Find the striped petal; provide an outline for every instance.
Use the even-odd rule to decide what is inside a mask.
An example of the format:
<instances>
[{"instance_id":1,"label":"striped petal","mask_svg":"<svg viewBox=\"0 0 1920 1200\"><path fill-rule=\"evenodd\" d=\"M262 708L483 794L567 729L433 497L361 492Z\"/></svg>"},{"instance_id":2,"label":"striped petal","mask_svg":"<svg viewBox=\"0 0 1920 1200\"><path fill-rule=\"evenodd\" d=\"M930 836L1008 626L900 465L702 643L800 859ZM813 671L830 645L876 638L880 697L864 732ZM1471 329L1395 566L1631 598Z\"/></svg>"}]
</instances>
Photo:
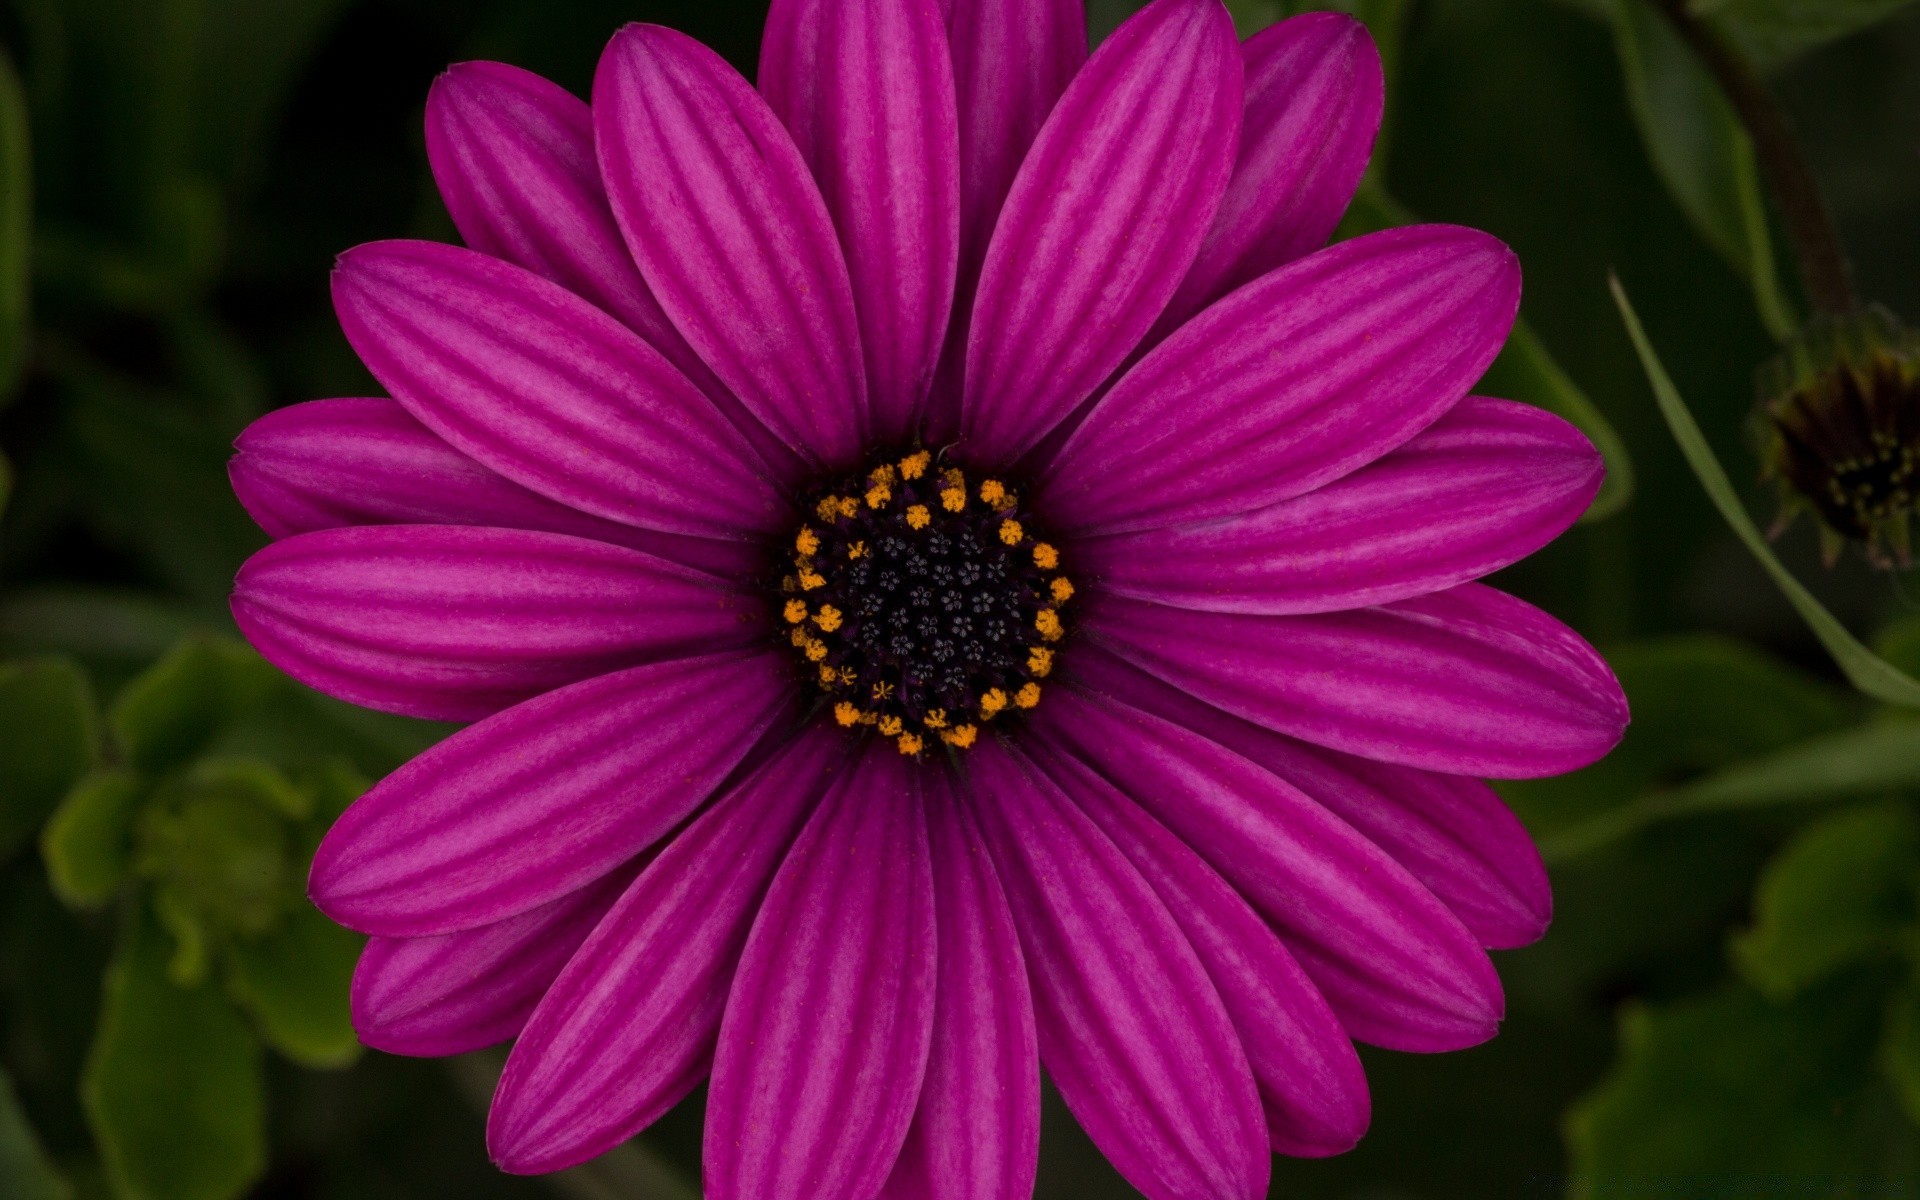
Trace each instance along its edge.
<instances>
[{"instance_id":1,"label":"striped petal","mask_svg":"<svg viewBox=\"0 0 1920 1200\"><path fill-rule=\"evenodd\" d=\"M596 160L591 113L586 103L545 78L506 64L473 61L452 66L433 84L426 109L426 148L437 185L456 226L468 246L544 276L620 318L708 396L784 479L800 465L736 400L674 328L635 265L612 214Z\"/></svg>"},{"instance_id":2,"label":"striped petal","mask_svg":"<svg viewBox=\"0 0 1920 1200\"><path fill-rule=\"evenodd\" d=\"M762 98L715 53L683 34L657 26L635 24L617 34L604 52L594 82L593 107L599 159L614 213L644 277L679 331L734 394L792 451L811 464L847 466L859 457L868 428L867 393L858 323L847 266L825 202L792 139Z\"/></svg>"},{"instance_id":3,"label":"striped petal","mask_svg":"<svg viewBox=\"0 0 1920 1200\"><path fill-rule=\"evenodd\" d=\"M936 0L775 0L768 15L758 78L759 89L788 129L818 183L844 250L860 325L875 438L891 445L915 431L948 327L958 258L960 163L952 62Z\"/></svg>"},{"instance_id":4,"label":"striped petal","mask_svg":"<svg viewBox=\"0 0 1920 1200\"><path fill-rule=\"evenodd\" d=\"M1517 262L1505 245L1477 231L1445 226L1412 226L1345 241L1262 277L1199 315L1135 365L1091 410L1054 459L1044 495L1056 524L1080 533L1109 534L1249 512L1310 491L1386 454L1429 425L1465 396L1503 346L1517 311L1520 278Z\"/></svg>"},{"instance_id":5,"label":"striped petal","mask_svg":"<svg viewBox=\"0 0 1920 1200\"><path fill-rule=\"evenodd\" d=\"M1011 912L974 820L962 805L944 771L930 771L924 783L937 916L938 976L930 1057L913 1122L901 1154L880 1194L882 1200L1023 1200L1033 1194L1039 1142L1040 1082L1031 994Z\"/></svg>"},{"instance_id":6,"label":"striped petal","mask_svg":"<svg viewBox=\"0 0 1920 1200\"><path fill-rule=\"evenodd\" d=\"M237 575L230 608L245 637L270 661L303 683L353 704L430 719L475 720L565 684L645 661L746 645L760 637L757 603L716 578L636 551L560 534L457 526L360 526L299 535L272 544L248 559Z\"/></svg>"},{"instance_id":7,"label":"striped petal","mask_svg":"<svg viewBox=\"0 0 1920 1200\"><path fill-rule=\"evenodd\" d=\"M757 908L799 828L846 764L845 741L836 731L815 731L799 737L675 836L625 893L550 988L508 1057L488 1120L488 1149L502 1169L523 1175L561 1169L603 1153L659 1118L706 1075L732 979Z\"/></svg>"},{"instance_id":8,"label":"striped petal","mask_svg":"<svg viewBox=\"0 0 1920 1200\"><path fill-rule=\"evenodd\" d=\"M1479 1043L1494 1035L1503 1010L1499 981L1485 953L1454 915L1385 853L1290 786L1247 760L1189 731L1114 701L1057 687L1035 714L1033 729L1049 744L1088 763L1192 847L1273 925L1353 1038L1389 1048L1416 1051L1452 1050Z\"/></svg>"},{"instance_id":9,"label":"striped petal","mask_svg":"<svg viewBox=\"0 0 1920 1200\"><path fill-rule=\"evenodd\" d=\"M988 247L973 311L966 361L960 432L969 454L978 461L1013 462L1083 401L1125 358L1156 319L1188 270L1226 185L1239 132L1242 77L1231 20L1218 0L1154 0L1106 40L1069 85L1019 170Z\"/></svg>"},{"instance_id":10,"label":"striped petal","mask_svg":"<svg viewBox=\"0 0 1920 1200\"><path fill-rule=\"evenodd\" d=\"M478 928L424 938L371 938L361 955L351 986L353 1027L363 1044L393 1054L428 1057L461 1054L498 1044L519 1034L532 1010L567 962L631 880L633 871L626 868L530 911Z\"/></svg>"},{"instance_id":11,"label":"striped petal","mask_svg":"<svg viewBox=\"0 0 1920 1200\"><path fill-rule=\"evenodd\" d=\"M1239 1036L1193 948L1161 899L1114 844L1049 781L1013 750L989 739L967 753L972 805L1014 914L1032 981L1039 1049L1045 1069L1087 1134L1126 1179L1150 1200L1252 1200L1266 1195L1270 1164L1261 1101Z\"/></svg>"},{"instance_id":12,"label":"striped petal","mask_svg":"<svg viewBox=\"0 0 1920 1200\"><path fill-rule=\"evenodd\" d=\"M749 937L728 999L714 1060L704 1142L705 1193L714 1200L806 1200L877 1195L907 1136L928 1061L936 990L936 935L933 886L919 768L884 742L870 743L846 785L819 805L774 880Z\"/></svg>"},{"instance_id":13,"label":"striped petal","mask_svg":"<svg viewBox=\"0 0 1920 1200\"><path fill-rule=\"evenodd\" d=\"M1075 649L1073 681L1180 725L1256 763L1305 794L1381 848L1445 903L1483 946L1500 950L1530 944L1545 932L1553 910L1548 875L1530 835L1491 787L1476 779L1429 772L1349 755L1293 739L1220 711L1088 644Z\"/></svg>"},{"instance_id":14,"label":"striped petal","mask_svg":"<svg viewBox=\"0 0 1920 1200\"><path fill-rule=\"evenodd\" d=\"M1090 604L1083 619L1088 634L1137 666L1211 704L1274 730L1332 749L1432 771L1497 778L1529 778L1563 773L1596 761L1618 743L1628 719L1625 697L1606 662L1572 630L1530 605L1479 584L1466 584L1444 592L1362 610L1290 617L1203 613L1105 596Z\"/></svg>"},{"instance_id":15,"label":"striped petal","mask_svg":"<svg viewBox=\"0 0 1920 1200\"><path fill-rule=\"evenodd\" d=\"M1599 489L1605 470L1599 454L1575 427L1538 407L1470 396L1416 437L1378 461L1304 495L1243 515L1087 540L1075 554L1086 572L1116 594L1184 608L1272 615L1337 611L1407 599L1482 577L1537 551L1577 521Z\"/></svg>"},{"instance_id":16,"label":"striped petal","mask_svg":"<svg viewBox=\"0 0 1920 1200\"><path fill-rule=\"evenodd\" d=\"M541 276L474 251L431 243L398 241L363 245L342 256L332 278L335 307L346 337L374 375L414 416L462 452L547 498L604 518L671 532L739 539L778 524L788 511L753 452L715 406L655 349L607 313Z\"/></svg>"},{"instance_id":17,"label":"striped petal","mask_svg":"<svg viewBox=\"0 0 1920 1200\"><path fill-rule=\"evenodd\" d=\"M550 693L459 732L407 763L351 805L325 837L315 855L308 888L316 904L340 924L382 936L418 937L475 928L530 911L591 883L658 841L717 789L791 705L791 687L776 656L754 653L690 659L635 668Z\"/></svg>"},{"instance_id":18,"label":"striped petal","mask_svg":"<svg viewBox=\"0 0 1920 1200\"><path fill-rule=\"evenodd\" d=\"M311 401L276 410L256 419L238 438L228 474L242 506L274 538L352 525L399 524L475 525L566 534L621 545L728 578L744 578L762 569L762 551L752 543L670 535L592 516L529 491L454 449L391 400L367 398Z\"/></svg>"}]
</instances>

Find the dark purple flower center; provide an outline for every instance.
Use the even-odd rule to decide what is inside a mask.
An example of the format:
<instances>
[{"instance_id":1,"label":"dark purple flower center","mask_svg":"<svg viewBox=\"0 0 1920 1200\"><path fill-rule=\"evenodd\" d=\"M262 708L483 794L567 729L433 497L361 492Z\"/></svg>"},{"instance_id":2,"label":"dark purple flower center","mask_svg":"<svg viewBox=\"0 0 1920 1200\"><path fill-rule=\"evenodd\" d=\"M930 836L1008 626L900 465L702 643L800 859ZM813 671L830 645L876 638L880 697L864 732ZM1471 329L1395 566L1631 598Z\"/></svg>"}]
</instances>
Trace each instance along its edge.
<instances>
[{"instance_id":1,"label":"dark purple flower center","mask_svg":"<svg viewBox=\"0 0 1920 1200\"><path fill-rule=\"evenodd\" d=\"M1039 703L1042 680L1053 670L1064 627L1058 610L1074 595L1055 548L1037 537L1016 493L996 478L971 484L959 468L936 466L929 452L919 451L821 488L792 544L791 570L780 582L790 640L833 705L834 717L847 728L871 726L909 755L920 753L936 739L962 750L977 740L979 723Z\"/></svg>"}]
</instances>

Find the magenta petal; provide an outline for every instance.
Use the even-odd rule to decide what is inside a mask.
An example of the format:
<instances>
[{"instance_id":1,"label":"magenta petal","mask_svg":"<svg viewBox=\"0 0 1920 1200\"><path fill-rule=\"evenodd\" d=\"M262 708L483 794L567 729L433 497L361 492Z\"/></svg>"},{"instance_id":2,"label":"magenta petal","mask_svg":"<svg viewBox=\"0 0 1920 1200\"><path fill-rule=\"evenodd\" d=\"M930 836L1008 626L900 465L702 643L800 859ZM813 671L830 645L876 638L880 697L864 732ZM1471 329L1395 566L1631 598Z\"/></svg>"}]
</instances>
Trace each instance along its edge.
<instances>
[{"instance_id":1,"label":"magenta petal","mask_svg":"<svg viewBox=\"0 0 1920 1200\"><path fill-rule=\"evenodd\" d=\"M763 99L713 51L677 31L636 23L616 34L600 60L593 91L596 144L613 211L644 277L680 332L720 378L781 441L808 462L847 465L860 455L868 428L867 393L857 316L847 266L826 205L793 140Z\"/></svg>"},{"instance_id":2,"label":"magenta petal","mask_svg":"<svg viewBox=\"0 0 1920 1200\"><path fill-rule=\"evenodd\" d=\"M568 534L625 546L729 578L742 578L761 569L763 552L752 543L677 536L593 517L529 491L452 448L390 399L317 400L276 410L257 419L240 434L228 472L238 499L265 531L276 538L350 525L391 524L477 525Z\"/></svg>"},{"instance_id":3,"label":"magenta petal","mask_svg":"<svg viewBox=\"0 0 1920 1200\"><path fill-rule=\"evenodd\" d=\"M1121 1174L1151 1200L1253 1200L1266 1195L1270 1164L1263 1111L1246 1054L1212 981L1167 907L1116 846L1048 780L997 740L983 740L966 758L972 805L1013 911L1031 977L1041 1060L1074 1115Z\"/></svg>"},{"instance_id":4,"label":"magenta petal","mask_svg":"<svg viewBox=\"0 0 1920 1200\"><path fill-rule=\"evenodd\" d=\"M791 133L818 184L841 238L860 323L875 439L896 444L914 430L944 342L953 299L959 236L959 146L952 64L936 0L776 0L769 13L762 49L758 87Z\"/></svg>"},{"instance_id":5,"label":"magenta petal","mask_svg":"<svg viewBox=\"0 0 1920 1200\"><path fill-rule=\"evenodd\" d=\"M960 146L960 187L959 262L950 333L929 418L928 442L938 444L953 440L958 428L961 376L973 303L989 240L1017 171L1053 107L1088 56L1086 16L1081 0L941 0L954 67Z\"/></svg>"},{"instance_id":6,"label":"magenta petal","mask_svg":"<svg viewBox=\"0 0 1920 1200\"><path fill-rule=\"evenodd\" d=\"M597 516L676 533L737 538L778 524L788 511L751 449L711 401L641 337L595 306L538 275L474 251L431 243L395 241L360 246L342 256L333 276L334 301L343 331L369 369L412 414L464 453L544 496Z\"/></svg>"},{"instance_id":7,"label":"magenta petal","mask_svg":"<svg viewBox=\"0 0 1920 1200\"><path fill-rule=\"evenodd\" d=\"M1563 773L1596 761L1618 743L1629 717L1625 697L1606 662L1578 635L1539 609L1483 585L1467 584L1430 595L1348 612L1282 617L1205 613L1104 596L1089 604L1084 619L1088 634L1137 666L1211 704L1281 733L1365 757L1446 773L1499 778L1529 778Z\"/></svg>"},{"instance_id":8,"label":"magenta petal","mask_svg":"<svg viewBox=\"0 0 1920 1200\"><path fill-rule=\"evenodd\" d=\"M307 685L360 706L441 720L476 720L553 688L653 659L742 646L758 640L757 601L734 591L717 578L637 551L566 535L494 528L399 525L339 528L285 538L256 553L239 569L230 606L243 634L269 661Z\"/></svg>"},{"instance_id":9,"label":"magenta petal","mask_svg":"<svg viewBox=\"0 0 1920 1200\"><path fill-rule=\"evenodd\" d=\"M1085 541L1074 556L1084 570L1115 594L1186 608L1272 615L1337 611L1414 597L1478 578L1536 552L1576 521L1597 492L1604 475L1603 461L1585 437L1566 421L1529 405L1470 396L1416 437L1376 462L1304 495L1242 515Z\"/></svg>"},{"instance_id":10,"label":"magenta petal","mask_svg":"<svg viewBox=\"0 0 1920 1200\"><path fill-rule=\"evenodd\" d=\"M1349 204L1366 167L1381 121L1384 93L1380 56L1364 24L1344 14L1311 12L1271 25L1241 45L1247 87L1238 159L1219 210L1192 267L1157 324L1156 333L1162 337L1215 300L1247 282L1325 245Z\"/></svg>"},{"instance_id":11,"label":"magenta petal","mask_svg":"<svg viewBox=\"0 0 1920 1200\"><path fill-rule=\"evenodd\" d=\"M804 733L675 836L624 894L550 988L510 1054L488 1120L489 1152L506 1171L528 1174L561 1169L597 1156L653 1122L692 1088L707 1071L731 980L758 906L796 833L847 761L846 742L837 730Z\"/></svg>"},{"instance_id":12,"label":"magenta petal","mask_svg":"<svg viewBox=\"0 0 1920 1200\"><path fill-rule=\"evenodd\" d=\"M454 65L435 82L427 103L426 148L438 187L460 234L471 248L539 273L619 317L706 394L783 474L798 464L739 403L678 333L641 277L611 212L596 160L591 113L584 101L538 75L501 63L475 62Z\"/></svg>"},{"instance_id":13,"label":"magenta petal","mask_svg":"<svg viewBox=\"0 0 1920 1200\"><path fill-rule=\"evenodd\" d=\"M1341 242L1262 277L1208 309L1146 356L1097 402L1055 458L1044 496L1055 523L1078 532L1114 533L1248 512L1305 493L1387 453L1426 427L1465 396L1503 346L1517 311L1521 276L1513 253L1489 235L1450 226L1411 226Z\"/></svg>"},{"instance_id":14,"label":"magenta petal","mask_svg":"<svg viewBox=\"0 0 1920 1200\"><path fill-rule=\"evenodd\" d=\"M1040 1083L1032 1001L1012 915L973 819L955 795L945 771L929 771L924 784L937 916L938 975L930 1057L912 1127L879 1200L1018 1200L1032 1195L1037 1164L1040 1112Z\"/></svg>"},{"instance_id":15,"label":"magenta petal","mask_svg":"<svg viewBox=\"0 0 1920 1200\"><path fill-rule=\"evenodd\" d=\"M882 740L869 745L846 784L819 805L767 892L733 980L715 1054L704 1141L705 1189L710 1200L809 1200L876 1196L906 1139L927 1065L934 1011L937 961L933 885L919 767Z\"/></svg>"},{"instance_id":16,"label":"magenta petal","mask_svg":"<svg viewBox=\"0 0 1920 1200\"><path fill-rule=\"evenodd\" d=\"M1073 756L1043 751L1033 756L1068 796L1115 842L1160 896L1192 944L1243 1041L1265 1108L1272 1149L1296 1156L1327 1156L1353 1148L1369 1123L1370 1105L1365 1076L1353 1045L1323 997L1274 932L1204 860L1119 791Z\"/></svg>"},{"instance_id":17,"label":"magenta petal","mask_svg":"<svg viewBox=\"0 0 1920 1200\"><path fill-rule=\"evenodd\" d=\"M329 831L315 855L308 888L317 905L339 923L376 935L416 937L470 929L526 912L596 880L657 841L714 792L793 702L778 657L754 653L696 658L635 668L552 692L460 731L400 768L350 806Z\"/></svg>"},{"instance_id":18,"label":"magenta petal","mask_svg":"<svg viewBox=\"0 0 1920 1200\"><path fill-rule=\"evenodd\" d=\"M468 930L420 938L372 938L361 955L351 990L352 1023L363 1044L394 1054L429 1057L459 1054L491 1046L516 1036L550 984L633 877L629 867L518 916Z\"/></svg>"},{"instance_id":19,"label":"magenta petal","mask_svg":"<svg viewBox=\"0 0 1920 1200\"><path fill-rule=\"evenodd\" d=\"M1084 644L1073 656L1073 681L1183 726L1261 765L1311 798L1387 852L1454 912L1484 947L1503 949L1529 944L1545 932L1553 910L1547 870L1529 834L1492 788L1477 779L1429 772L1349 755L1286 737L1216 709L1093 646Z\"/></svg>"},{"instance_id":20,"label":"magenta petal","mask_svg":"<svg viewBox=\"0 0 1920 1200\"><path fill-rule=\"evenodd\" d=\"M1035 444L1118 367L1156 319L1191 264L1230 174L1240 124L1241 73L1231 20L1218 0L1156 0L1120 27L1095 53L1062 96L1016 178L989 245L971 320L962 405L962 436L976 461L1011 462Z\"/></svg>"},{"instance_id":21,"label":"magenta petal","mask_svg":"<svg viewBox=\"0 0 1920 1200\"><path fill-rule=\"evenodd\" d=\"M1276 776L1205 738L1136 709L1074 689L1056 688L1033 719L1036 736L1089 764L1198 852L1275 927L1353 1038L1411 1052L1449 1050L1479 1043L1494 1034L1504 1009L1499 981L1484 951L1452 913L1383 851Z\"/></svg>"}]
</instances>

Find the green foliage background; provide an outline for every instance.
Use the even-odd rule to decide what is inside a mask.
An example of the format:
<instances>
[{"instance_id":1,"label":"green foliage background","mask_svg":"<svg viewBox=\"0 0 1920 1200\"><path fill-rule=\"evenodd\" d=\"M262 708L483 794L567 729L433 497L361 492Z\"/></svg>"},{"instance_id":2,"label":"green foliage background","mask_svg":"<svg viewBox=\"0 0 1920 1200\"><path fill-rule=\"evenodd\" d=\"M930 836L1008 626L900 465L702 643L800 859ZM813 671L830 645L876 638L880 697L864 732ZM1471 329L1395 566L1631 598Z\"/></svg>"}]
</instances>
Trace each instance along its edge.
<instances>
[{"instance_id":1,"label":"green foliage background","mask_svg":"<svg viewBox=\"0 0 1920 1200\"><path fill-rule=\"evenodd\" d=\"M448 61L505 58L585 91L601 43L624 20L656 20L693 32L750 72L765 5L738 0L0 0L0 873L0 1196L22 1200L695 1195L700 1097L600 1163L548 1180L508 1179L487 1166L479 1129L492 1059L427 1064L359 1053L346 1023L345 986L358 941L318 917L301 895L307 857L329 821L361 788L446 730L353 711L290 684L234 640L223 602L236 565L263 540L229 495L223 468L234 433L267 408L313 397L375 393L334 327L325 290L332 255L380 236L454 237L426 174L419 125L428 83ZM1739 123L1648 0L1234 0L1245 31L1304 7L1347 7L1373 25L1391 72L1388 131L1346 233L1420 217L1480 225L1514 244L1528 272L1523 328L1484 388L1553 408L1584 426L1609 456L1613 480L1586 524L1500 581L1573 622L1608 651L1632 698L1636 721L1619 753L1577 776L1506 789L1550 856L1559 913L1543 943L1499 958L1510 996L1506 1030L1484 1048L1435 1058L1368 1052L1375 1129L1352 1155L1276 1165L1275 1195L1323 1197L1920 1197L1920 716L1854 693L1789 604L1708 503L1662 420L1605 285L1616 270L1712 447L1755 512L1765 505L1743 435L1755 371L1805 309ZM1920 320L1920 11L1902 0L1693 0L1692 6L1760 65L1801 135L1869 296ZM1909 674L1920 669L1920 619L1911 580L1818 565L1811 530L1795 529L1777 547L1827 609ZM1039 1196L1077 1200L1131 1195L1050 1099ZM1125 17L1126 0L1093 0L1096 36Z\"/></svg>"}]
</instances>

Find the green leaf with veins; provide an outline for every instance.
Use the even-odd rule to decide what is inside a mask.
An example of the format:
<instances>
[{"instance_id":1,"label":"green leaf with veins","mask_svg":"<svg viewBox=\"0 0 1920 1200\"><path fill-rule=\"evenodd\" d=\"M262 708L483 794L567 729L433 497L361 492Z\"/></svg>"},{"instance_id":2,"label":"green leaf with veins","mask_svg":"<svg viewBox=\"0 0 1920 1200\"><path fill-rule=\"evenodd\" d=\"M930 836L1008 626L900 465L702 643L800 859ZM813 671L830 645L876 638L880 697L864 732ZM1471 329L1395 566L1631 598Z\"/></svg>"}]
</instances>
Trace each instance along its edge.
<instances>
[{"instance_id":1,"label":"green leaf with veins","mask_svg":"<svg viewBox=\"0 0 1920 1200\"><path fill-rule=\"evenodd\" d=\"M110 1177L123 1200L230 1200L263 1172L266 1162L262 1052L258 1041L215 980L181 988L168 978L168 942L142 905L134 904L125 913L119 950L106 978L104 1009L82 1078L81 1099Z\"/></svg>"}]
</instances>

